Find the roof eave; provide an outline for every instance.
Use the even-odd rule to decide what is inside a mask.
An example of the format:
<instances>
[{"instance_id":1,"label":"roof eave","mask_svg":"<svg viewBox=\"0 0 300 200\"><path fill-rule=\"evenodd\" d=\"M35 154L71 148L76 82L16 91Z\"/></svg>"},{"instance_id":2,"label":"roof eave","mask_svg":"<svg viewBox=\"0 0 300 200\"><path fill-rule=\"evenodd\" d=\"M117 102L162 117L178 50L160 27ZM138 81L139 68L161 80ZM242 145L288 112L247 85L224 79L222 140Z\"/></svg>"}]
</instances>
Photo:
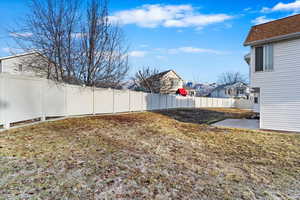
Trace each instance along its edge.
<instances>
[{"instance_id":1,"label":"roof eave","mask_svg":"<svg viewBox=\"0 0 300 200\"><path fill-rule=\"evenodd\" d=\"M293 33L279 36L274 37L261 40L258 40L249 42L245 42L244 45L245 46L252 46L264 44L274 42L285 40L292 39L300 38L300 32L295 32L297 33Z\"/></svg>"},{"instance_id":2,"label":"roof eave","mask_svg":"<svg viewBox=\"0 0 300 200\"><path fill-rule=\"evenodd\" d=\"M27 52L19 54L11 55L12 56L1 57L0 60L5 60L14 58L19 57L21 57L34 54L41 54L37 51L29 51L31 52Z\"/></svg>"}]
</instances>

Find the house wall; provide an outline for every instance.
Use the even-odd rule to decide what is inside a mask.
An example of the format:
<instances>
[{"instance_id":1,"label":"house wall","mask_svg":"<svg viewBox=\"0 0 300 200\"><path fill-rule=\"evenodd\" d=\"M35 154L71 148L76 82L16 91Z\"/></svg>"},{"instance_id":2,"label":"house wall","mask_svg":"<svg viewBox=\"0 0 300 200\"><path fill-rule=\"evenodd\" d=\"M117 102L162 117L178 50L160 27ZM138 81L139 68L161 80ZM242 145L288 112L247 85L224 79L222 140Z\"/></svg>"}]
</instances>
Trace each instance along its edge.
<instances>
[{"instance_id":1,"label":"house wall","mask_svg":"<svg viewBox=\"0 0 300 200\"><path fill-rule=\"evenodd\" d=\"M4 59L0 61L1 63L1 69L0 71L3 73L8 73L14 75L15 75L36 76L44 78L46 77L46 73L40 71L36 71L32 69L34 68L29 68L27 63L28 63L34 59L33 56L34 55L24 55L26 56L11 57L13 58ZM19 65L22 65L22 71L19 71ZM47 66L45 62L45 67Z\"/></svg>"},{"instance_id":2,"label":"house wall","mask_svg":"<svg viewBox=\"0 0 300 200\"><path fill-rule=\"evenodd\" d=\"M237 90L239 89L232 87L231 90L231 94L225 93L225 90L229 91L228 90L228 88L223 88L217 89L213 91L212 92L210 95L211 97L218 98L246 98L249 93L248 88L244 88L245 91L244 94L237 94Z\"/></svg>"},{"instance_id":3,"label":"house wall","mask_svg":"<svg viewBox=\"0 0 300 200\"><path fill-rule=\"evenodd\" d=\"M216 98L230 98L231 96L227 94L225 94L225 89L217 89L219 90L214 90L211 94L210 96Z\"/></svg>"},{"instance_id":4,"label":"house wall","mask_svg":"<svg viewBox=\"0 0 300 200\"><path fill-rule=\"evenodd\" d=\"M164 76L163 77L160 81L160 92L163 93L175 93L179 88L183 88L183 80L180 79L175 73L171 71L172 72L170 72Z\"/></svg>"},{"instance_id":5,"label":"house wall","mask_svg":"<svg viewBox=\"0 0 300 200\"><path fill-rule=\"evenodd\" d=\"M300 65L300 39L296 39L294 40L284 41L273 44L274 52L274 70L271 72L255 72L255 53L254 48L251 48L251 87L260 87L260 127L264 129L269 129L291 131L300 131Z\"/></svg>"}]
</instances>

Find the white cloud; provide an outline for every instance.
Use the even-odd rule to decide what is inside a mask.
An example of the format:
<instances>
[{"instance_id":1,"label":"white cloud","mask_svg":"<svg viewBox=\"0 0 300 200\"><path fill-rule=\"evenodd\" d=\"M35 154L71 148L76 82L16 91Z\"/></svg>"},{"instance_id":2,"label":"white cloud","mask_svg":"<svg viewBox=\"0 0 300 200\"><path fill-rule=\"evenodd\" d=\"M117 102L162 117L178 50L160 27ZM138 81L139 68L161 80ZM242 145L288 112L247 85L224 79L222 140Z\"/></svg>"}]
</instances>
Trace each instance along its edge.
<instances>
[{"instance_id":1,"label":"white cloud","mask_svg":"<svg viewBox=\"0 0 300 200\"><path fill-rule=\"evenodd\" d=\"M14 33L10 33L9 35L13 37L31 37L33 34L29 32L22 32L18 33L16 32Z\"/></svg>"},{"instance_id":2,"label":"white cloud","mask_svg":"<svg viewBox=\"0 0 300 200\"><path fill-rule=\"evenodd\" d=\"M264 7L261 9L261 12L267 12L284 11L291 11L296 12L300 11L300 0L295 0L294 2L288 3L283 3L281 2L277 4L273 7L272 8Z\"/></svg>"},{"instance_id":3,"label":"white cloud","mask_svg":"<svg viewBox=\"0 0 300 200\"><path fill-rule=\"evenodd\" d=\"M144 56L148 53L145 51L131 51L130 53L129 51L129 56L134 57L146 57Z\"/></svg>"},{"instance_id":4,"label":"white cloud","mask_svg":"<svg viewBox=\"0 0 300 200\"><path fill-rule=\"evenodd\" d=\"M261 24L271 21L275 20L274 19L268 18L265 16L262 16L258 17L251 21L253 24L258 25L256 24Z\"/></svg>"},{"instance_id":5,"label":"white cloud","mask_svg":"<svg viewBox=\"0 0 300 200\"><path fill-rule=\"evenodd\" d=\"M223 22L234 17L226 14L202 14L198 12L195 8L190 5L168 5L154 4L150 5L148 4L136 9L127 10L118 12L111 16L110 17L111 20L119 22L123 24L135 24L140 27L153 28L160 26L167 27L202 27L211 24Z\"/></svg>"},{"instance_id":6,"label":"white cloud","mask_svg":"<svg viewBox=\"0 0 300 200\"><path fill-rule=\"evenodd\" d=\"M246 7L248 8L245 8L242 10L246 12L252 10L252 8L250 7Z\"/></svg>"},{"instance_id":7,"label":"white cloud","mask_svg":"<svg viewBox=\"0 0 300 200\"><path fill-rule=\"evenodd\" d=\"M161 60L167 60L167 58L168 57L159 55L155 57L158 59Z\"/></svg>"},{"instance_id":8,"label":"white cloud","mask_svg":"<svg viewBox=\"0 0 300 200\"><path fill-rule=\"evenodd\" d=\"M202 53L219 54L223 54L227 52L224 52L211 49L200 48L188 46L184 47L182 47L171 49L168 50L169 55L170 54L187 53Z\"/></svg>"}]
</instances>

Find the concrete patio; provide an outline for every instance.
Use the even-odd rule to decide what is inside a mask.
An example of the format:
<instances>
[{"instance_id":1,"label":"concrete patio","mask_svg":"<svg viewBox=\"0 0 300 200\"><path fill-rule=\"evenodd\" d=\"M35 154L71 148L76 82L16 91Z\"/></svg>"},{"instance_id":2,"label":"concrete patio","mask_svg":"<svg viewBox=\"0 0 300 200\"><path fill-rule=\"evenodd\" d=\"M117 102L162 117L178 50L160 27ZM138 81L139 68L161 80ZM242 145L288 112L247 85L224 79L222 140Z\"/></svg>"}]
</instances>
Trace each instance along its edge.
<instances>
[{"instance_id":1,"label":"concrete patio","mask_svg":"<svg viewBox=\"0 0 300 200\"><path fill-rule=\"evenodd\" d=\"M221 121L214 124L212 125L218 127L235 128L249 129L254 130L258 130L259 128L259 120L249 119L228 119Z\"/></svg>"}]
</instances>

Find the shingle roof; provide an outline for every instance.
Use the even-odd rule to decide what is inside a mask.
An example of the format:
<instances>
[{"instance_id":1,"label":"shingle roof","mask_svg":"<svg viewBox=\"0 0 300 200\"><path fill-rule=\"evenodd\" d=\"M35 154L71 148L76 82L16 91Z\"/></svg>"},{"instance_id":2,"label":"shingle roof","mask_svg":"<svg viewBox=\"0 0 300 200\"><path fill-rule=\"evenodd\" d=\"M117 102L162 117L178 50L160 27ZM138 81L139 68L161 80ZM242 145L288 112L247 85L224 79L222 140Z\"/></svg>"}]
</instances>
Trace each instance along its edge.
<instances>
[{"instance_id":1,"label":"shingle roof","mask_svg":"<svg viewBox=\"0 0 300 200\"><path fill-rule=\"evenodd\" d=\"M300 33L300 14L296 14L298 15L295 15L280 19L262 24L254 26L251 29L244 44L245 45L250 45L250 44L255 42L262 41L283 36L292 35L290 34Z\"/></svg>"},{"instance_id":2,"label":"shingle roof","mask_svg":"<svg viewBox=\"0 0 300 200\"><path fill-rule=\"evenodd\" d=\"M168 71L161 72L150 77L148 79L154 80L158 80L162 78L163 76L172 71L179 77L177 78L183 79L173 70L166 70Z\"/></svg>"}]
</instances>

